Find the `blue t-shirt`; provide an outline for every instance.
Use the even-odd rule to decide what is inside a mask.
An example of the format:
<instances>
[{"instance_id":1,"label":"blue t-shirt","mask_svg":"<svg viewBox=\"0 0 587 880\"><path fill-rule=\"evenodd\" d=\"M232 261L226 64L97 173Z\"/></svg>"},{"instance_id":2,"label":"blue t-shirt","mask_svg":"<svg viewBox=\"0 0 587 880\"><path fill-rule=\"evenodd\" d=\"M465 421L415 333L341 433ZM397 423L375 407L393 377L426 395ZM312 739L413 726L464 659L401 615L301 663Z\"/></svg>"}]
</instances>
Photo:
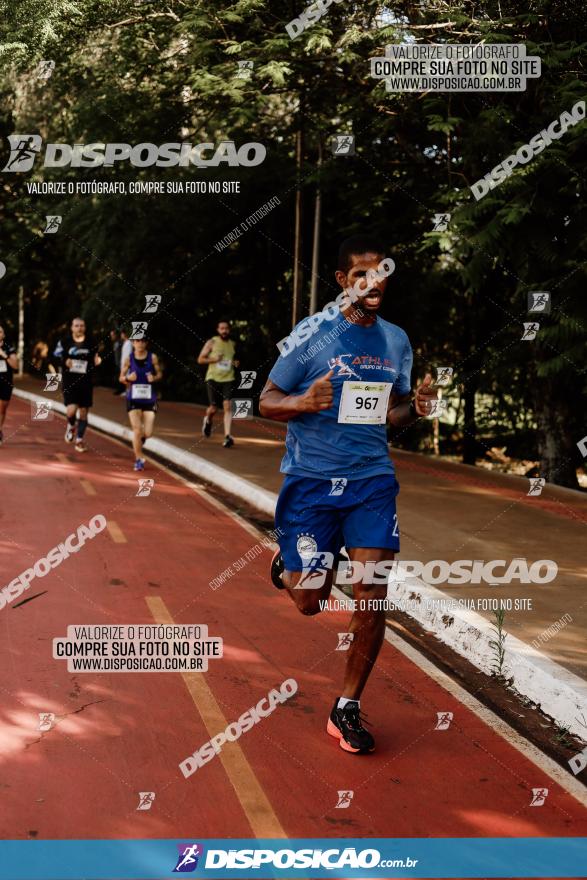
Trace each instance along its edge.
<instances>
[{"instance_id":1,"label":"blue t-shirt","mask_svg":"<svg viewBox=\"0 0 587 880\"><path fill-rule=\"evenodd\" d=\"M399 327L379 318L370 326L349 323L340 312L333 320L323 320L315 333L307 338L307 319L296 327L289 338L288 344L272 368L269 379L287 394L301 394L332 368L333 406L329 409L314 413L303 413L289 420L286 441L286 451L280 470L287 474L325 479L344 477L352 480L394 472L394 466L388 454L386 424L346 424L338 421L342 389L345 381L392 383L392 394L407 395L411 389L412 350L406 333ZM296 330L303 326L301 332L296 337Z\"/></svg>"}]
</instances>

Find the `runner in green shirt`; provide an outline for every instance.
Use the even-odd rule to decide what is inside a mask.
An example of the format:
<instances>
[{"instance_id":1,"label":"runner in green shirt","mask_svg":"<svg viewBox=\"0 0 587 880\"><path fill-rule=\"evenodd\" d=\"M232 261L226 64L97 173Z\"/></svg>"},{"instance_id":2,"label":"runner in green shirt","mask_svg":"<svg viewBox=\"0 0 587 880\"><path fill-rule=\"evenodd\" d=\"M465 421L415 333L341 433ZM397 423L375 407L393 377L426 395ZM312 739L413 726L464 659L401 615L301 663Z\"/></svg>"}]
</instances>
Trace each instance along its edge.
<instances>
[{"instance_id":1,"label":"runner in green shirt","mask_svg":"<svg viewBox=\"0 0 587 880\"><path fill-rule=\"evenodd\" d=\"M217 335L208 340L204 345L198 357L198 363L208 365L205 378L207 389L209 404L203 421L202 432L205 437L209 437L212 431L212 419L222 401L224 420L224 429L225 437L222 445L227 448L235 444L230 432L232 418L231 401L233 394L235 378L235 368L239 365L235 358L235 342L230 338L231 328L230 322L223 320L217 324Z\"/></svg>"}]
</instances>

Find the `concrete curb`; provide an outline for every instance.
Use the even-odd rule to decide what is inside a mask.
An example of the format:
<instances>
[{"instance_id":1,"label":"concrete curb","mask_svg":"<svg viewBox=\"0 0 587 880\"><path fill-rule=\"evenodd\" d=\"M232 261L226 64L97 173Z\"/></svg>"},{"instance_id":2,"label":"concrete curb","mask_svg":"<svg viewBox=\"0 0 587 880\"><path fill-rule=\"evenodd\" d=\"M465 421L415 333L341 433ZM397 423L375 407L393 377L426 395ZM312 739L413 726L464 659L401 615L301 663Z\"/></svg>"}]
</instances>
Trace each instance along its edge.
<instances>
[{"instance_id":1,"label":"concrete curb","mask_svg":"<svg viewBox=\"0 0 587 880\"><path fill-rule=\"evenodd\" d=\"M418 578L407 575L398 561L398 573L403 572L403 580L389 579L388 596L401 610L407 613L444 643L451 647L485 673L490 674L494 671L494 652L489 643L496 637L491 623L475 611L446 606L453 598ZM587 717L587 682L537 651L508 632L505 644L504 673L508 679L513 677L513 685L518 692L540 706L543 711L583 740L587 739L587 731L578 720L578 716Z\"/></svg>"},{"instance_id":2,"label":"concrete curb","mask_svg":"<svg viewBox=\"0 0 587 880\"><path fill-rule=\"evenodd\" d=\"M489 643L495 637L490 622L474 611L445 607L452 597L403 571L404 580L390 579L387 597L439 639L487 674L493 671L493 652ZM508 633L505 645L505 668L508 678L513 676L515 690L541 707L543 711L582 739L586 739L587 732L577 719L581 715L587 718L587 683L580 678ZM192 453L182 450L170 443L152 437L145 445L145 449L226 491L270 516L274 515L277 496ZM131 430L111 420L89 413L89 425L105 434L130 442L132 438ZM47 401L45 397L15 388L15 396L28 401ZM54 411L65 413L64 405L52 399ZM400 559L397 572L402 571Z\"/></svg>"}]
</instances>

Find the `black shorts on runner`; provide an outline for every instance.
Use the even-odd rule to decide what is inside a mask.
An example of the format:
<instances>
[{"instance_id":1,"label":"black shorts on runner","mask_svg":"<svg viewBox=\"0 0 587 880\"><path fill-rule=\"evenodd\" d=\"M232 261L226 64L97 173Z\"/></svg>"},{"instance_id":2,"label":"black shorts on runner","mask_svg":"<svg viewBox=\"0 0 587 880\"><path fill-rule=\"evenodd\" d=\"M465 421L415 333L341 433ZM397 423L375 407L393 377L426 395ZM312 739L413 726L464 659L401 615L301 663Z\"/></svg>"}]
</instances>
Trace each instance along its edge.
<instances>
[{"instance_id":1,"label":"black shorts on runner","mask_svg":"<svg viewBox=\"0 0 587 880\"><path fill-rule=\"evenodd\" d=\"M64 402L65 406L75 405L81 408L89 408L93 406L93 386L85 383L77 383L68 388L64 388L63 392Z\"/></svg>"},{"instance_id":2,"label":"black shorts on runner","mask_svg":"<svg viewBox=\"0 0 587 880\"><path fill-rule=\"evenodd\" d=\"M139 410L147 412L157 412L157 402L144 401L138 400L127 399L127 412L130 412L132 410Z\"/></svg>"},{"instance_id":3,"label":"black shorts on runner","mask_svg":"<svg viewBox=\"0 0 587 880\"><path fill-rule=\"evenodd\" d=\"M206 382L209 405L212 406L217 406L224 401L232 399L234 388L234 381L220 382L213 380L209 380Z\"/></svg>"},{"instance_id":4,"label":"black shorts on runner","mask_svg":"<svg viewBox=\"0 0 587 880\"><path fill-rule=\"evenodd\" d=\"M12 385L9 385L0 379L0 400L7 402L11 400L12 393L13 389Z\"/></svg>"}]
</instances>

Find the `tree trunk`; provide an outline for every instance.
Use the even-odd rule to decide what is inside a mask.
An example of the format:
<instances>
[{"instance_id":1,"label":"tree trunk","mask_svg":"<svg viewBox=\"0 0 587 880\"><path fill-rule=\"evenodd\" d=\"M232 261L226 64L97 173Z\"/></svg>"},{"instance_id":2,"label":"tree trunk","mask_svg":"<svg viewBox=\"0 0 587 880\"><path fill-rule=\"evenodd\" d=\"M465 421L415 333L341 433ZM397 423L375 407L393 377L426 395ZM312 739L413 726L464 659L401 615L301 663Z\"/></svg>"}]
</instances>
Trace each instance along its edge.
<instances>
[{"instance_id":1,"label":"tree trunk","mask_svg":"<svg viewBox=\"0 0 587 880\"><path fill-rule=\"evenodd\" d=\"M464 412L463 441L463 463L474 465L476 464L477 450L477 431L475 417L475 400L476 384L474 385L472 380L468 380L464 386L463 392Z\"/></svg>"},{"instance_id":2,"label":"tree trunk","mask_svg":"<svg viewBox=\"0 0 587 880\"><path fill-rule=\"evenodd\" d=\"M320 175L322 163L322 145L320 140L318 146L318 157L317 162L318 176L316 186L313 237L312 266L312 271L309 314L312 315L317 312L319 259L320 247L321 219L321 202Z\"/></svg>"},{"instance_id":3,"label":"tree trunk","mask_svg":"<svg viewBox=\"0 0 587 880\"><path fill-rule=\"evenodd\" d=\"M472 291L467 291L464 298L463 329L463 351L470 352L467 361L469 374L463 377L463 412L464 416L463 435L463 463L472 465L476 465L477 449L477 429L475 415L475 394L478 388L479 363L479 356L475 344L475 314L473 309L474 297Z\"/></svg>"},{"instance_id":4,"label":"tree trunk","mask_svg":"<svg viewBox=\"0 0 587 880\"><path fill-rule=\"evenodd\" d=\"M552 483L575 489L579 488L576 472L577 456L576 443L572 435L573 415L572 409L561 393L561 386L553 387L552 383L542 380L535 398L534 407L538 429L538 447L540 458L540 476Z\"/></svg>"},{"instance_id":5,"label":"tree trunk","mask_svg":"<svg viewBox=\"0 0 587 880\"><path fill-rule=\"evenodd\" d=\"M302 124L303 118L300 113L298 124L298 129L296 135L296 176L295 217L294 250L293 283L292 318L292 329L297 324L300 318L300 309L302 285L302 181L303 129Z\"/></svg>"}]
</instances>

